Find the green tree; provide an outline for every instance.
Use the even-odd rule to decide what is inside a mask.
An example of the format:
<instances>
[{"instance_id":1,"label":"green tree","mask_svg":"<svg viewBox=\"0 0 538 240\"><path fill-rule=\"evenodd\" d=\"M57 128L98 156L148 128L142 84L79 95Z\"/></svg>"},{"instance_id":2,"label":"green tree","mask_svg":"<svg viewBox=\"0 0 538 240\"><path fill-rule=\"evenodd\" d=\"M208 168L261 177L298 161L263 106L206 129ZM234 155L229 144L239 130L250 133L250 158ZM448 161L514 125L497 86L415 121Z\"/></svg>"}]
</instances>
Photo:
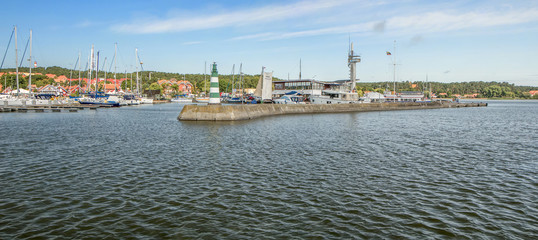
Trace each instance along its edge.
<instances>
[{"instance_id":1,"label":"green tree","mask_svg":"<svg viewBox=\"0 0 538 240\"><path fill-rule=\"evenodd\" d=\"M173 84L171 87L173 90L175 94L177 94L179 90L179 86L177 84Z\"/></svg>"},{"instance_id":2,"label":"green tree","mask_svg":"<svg viewBox=\"0 0 538 240\"><path fill-rule=\"evenodd\" d=\"M150 83L149 90L158 90L162 89L160 85L156 83L152 83L151 85Z\"/></svg>"},{"instance_id":3,"label":"green tree","mask_svg":"<svg viewBox=\"0 0 538 240\"><path fill-rule=\"evenodd\" d=\"M359 97L360 97L364 96L364 92L362 88L358 86L356 86L356 91Z\"/></svg>"},{"instance_id":4,"label":"green tree","mask_svg":"<svg viewBox=\"0 0 538 240\"><path fill-rule=\"evenodd\" d=\"M378 88L374 89L374 92L377 92L383 94L385 90L386 89L381 88Z\"/></svg>"},{"instance_id":5,"label":"green tree","mask_svg":"<svg viewBox=\"0 0 538 240\"><path fill-rule=\"evenodd\" d=\"M502 88L498 85L492 85L494 86L485 87L487 88L483 89L482 93L485 97L490 98L498 97L502 97L503 92Z\"/></svg>"}]
</instances>

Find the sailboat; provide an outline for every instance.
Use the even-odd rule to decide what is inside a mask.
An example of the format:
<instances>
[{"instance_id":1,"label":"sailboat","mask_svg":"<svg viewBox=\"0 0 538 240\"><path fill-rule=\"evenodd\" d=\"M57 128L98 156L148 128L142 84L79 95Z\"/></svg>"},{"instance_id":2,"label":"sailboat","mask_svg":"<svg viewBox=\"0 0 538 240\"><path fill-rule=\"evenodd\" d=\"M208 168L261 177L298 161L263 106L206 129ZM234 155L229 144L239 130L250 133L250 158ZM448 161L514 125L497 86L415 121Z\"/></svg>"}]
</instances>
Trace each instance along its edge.
<instances>
[{"instance_id":1,"label":"sailboat","mask_svg":"<svg viewBox=\"0 0 538 240\"><path fill-rule=\"evenodd\" d=\"M96 66L95 81L95 87L93 95L91 94L83 98L79 98L78 100L80 104L87 105L102 106L117 107L121 106L119 100L115 99L108 99L110 98L106 94L100 95L98 91L98 86L99 76L98 78L99 70L99 51L97 51L97 56L95 59ZM91 52L91 56L90 71L89 75L91 76L92 67L94 63L94 48L92 44ZM105 83L106 85L106 81L105 79ZM89 83L88 86L89 88Z\"/></svg>"},{"instance_id":2,"label":"sailboat","mask_svg":"<svg viewBox=\"0 0 538 240\"><path fill-rule=\"evenodd\" d=\"M260 102L268 103L272 102L272 80L273 72L265 72L265 67L262 67L262 70L259 81L258 81L256 89L253 95L259 103Z\"/></svg>"},{"instance_id":3,"label":"sailboat","mask_svg":"<svg viewBox=\"0 0 538 240\"><path fill-rule=\"evenodd\" d=\"M153 99L145 96L143 98L140 94L140 85L142 85L142 79L140 79L140 83L139 84L139 79L138 70L136 74L137 80L137 93L139 97L140 104L153 104ZM138 65L139 63L142 72L144 71L143 67L143 63L140 59L139 55L138 54L138 50L139 49L135 48L135 57Z\"/></svg>"},{"instance_id":4,"label":"sailboat","mask_svg":"<svg viewBox=\"0 0 538 240\"><path fill-rule=\"evenodd\" d=\"M209 97L203 96L201 97L197 97L193 99L193 103L195 100L195 102L202 103L209 103Z\"/></svg>"},{"instance_id":5,"label":"sailboat","mask_svg":"<svg viewBox=\"0 0 538 240\"><path fill-rule=\"evenodd\" d=\"M31 60L32 48L32 30L30 30L30 35L26 47L30 46L29 70L30 71L29 76L28 90L20 88L19 83L19 66L22 66L23 60L21 60L19 64L18 55L17 26L14 26L13 31L11 37L16 37L15 38L15 59L16 77L17 89L10 91L10 95L6 95L2 94L1 99L3 99L3 103L8 105L15 106L45 105L54 103L57 104L61 104L62 102L57 100L53 102L48 99L42 99L32 96L31 89L31 76L32 64ZM8 44L8 49L11 42L11 38ZM24 55L26 52L26 48L25 50L22 59L24 59ZM6 52L7 55L7 49Z\"/></svg>"},{"instance_id":6,"label":"sailboat","mask_svg":"<svg viewBox=\"0 0 538 240\"><path fill-rule=\"evenodd\" d=\"M143 104L153 104L153 100L154 101L152 98L146 97L141 97L140 99L140 103Z\"/></svg>"}]
</instances>

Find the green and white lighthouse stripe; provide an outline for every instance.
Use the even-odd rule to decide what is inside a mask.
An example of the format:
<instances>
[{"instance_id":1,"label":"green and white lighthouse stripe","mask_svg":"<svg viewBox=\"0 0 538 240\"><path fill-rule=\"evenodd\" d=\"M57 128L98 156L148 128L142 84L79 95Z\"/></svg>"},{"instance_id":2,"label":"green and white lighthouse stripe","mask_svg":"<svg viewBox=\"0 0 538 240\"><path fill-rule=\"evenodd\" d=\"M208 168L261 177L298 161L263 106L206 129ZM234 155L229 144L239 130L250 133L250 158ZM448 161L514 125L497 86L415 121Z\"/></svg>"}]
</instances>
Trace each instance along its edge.
<instances>
[{"instance_id":1,"label":"green and white lighthouse stripe","mask_svg":"<svg viewBox=\"0 0 538 240\"><path fill-rule=\"evenodd\" d=\"M219 84L217 68L217 64L215 63L213 63L213 64L210 83L210 95L209 104L220 104Z\"/></svg>"}]
</instances>

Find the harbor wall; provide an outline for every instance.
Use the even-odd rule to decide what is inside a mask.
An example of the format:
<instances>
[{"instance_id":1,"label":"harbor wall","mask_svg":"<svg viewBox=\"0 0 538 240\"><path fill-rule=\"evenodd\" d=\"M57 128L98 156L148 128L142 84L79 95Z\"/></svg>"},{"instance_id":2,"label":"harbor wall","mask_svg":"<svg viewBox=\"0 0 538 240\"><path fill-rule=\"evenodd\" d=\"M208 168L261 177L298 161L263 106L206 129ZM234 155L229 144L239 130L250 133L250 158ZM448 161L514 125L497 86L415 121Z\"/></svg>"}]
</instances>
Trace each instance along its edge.
<instances>
[{"instance_id":1,"label":"harbor wall","mask_svg":"<svg viewBox=\"0 0 538 240\"><path fill-rule=\"evenodd\" d=\"M178 116L178 120L183 121L225 121L248 120L268 116L288 114L302 114L325 113L360 112L379 111L402 110L425 109L450 108L471 107L480 107L487 106L487 103L456 103L444 102L422 103L413 103L385 103L341 104L254 104L232 105L186 105Z\"/></svg>"}]
</instances>

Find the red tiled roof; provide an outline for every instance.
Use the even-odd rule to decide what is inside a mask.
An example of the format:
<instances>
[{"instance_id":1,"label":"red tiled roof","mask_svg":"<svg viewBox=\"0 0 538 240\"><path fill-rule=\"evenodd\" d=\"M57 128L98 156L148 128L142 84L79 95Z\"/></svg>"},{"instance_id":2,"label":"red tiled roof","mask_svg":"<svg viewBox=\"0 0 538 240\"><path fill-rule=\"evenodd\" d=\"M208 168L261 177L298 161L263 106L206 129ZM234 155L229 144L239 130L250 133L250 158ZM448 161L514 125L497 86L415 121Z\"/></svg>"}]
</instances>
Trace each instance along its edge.
<instances>
[{"instance_id":1,"label":"red tiled roof","mask_svg":"<svg viewBox=\"0 0 538 240\"><path fill-rule=\"evenodd\" d=\"M113 84L105 84L105 90L107 91L111 91L116 90L116 88L119 90L121 90L121 86L119 84L115 84L111 83Z\"/></svg>"}]
</instances>

